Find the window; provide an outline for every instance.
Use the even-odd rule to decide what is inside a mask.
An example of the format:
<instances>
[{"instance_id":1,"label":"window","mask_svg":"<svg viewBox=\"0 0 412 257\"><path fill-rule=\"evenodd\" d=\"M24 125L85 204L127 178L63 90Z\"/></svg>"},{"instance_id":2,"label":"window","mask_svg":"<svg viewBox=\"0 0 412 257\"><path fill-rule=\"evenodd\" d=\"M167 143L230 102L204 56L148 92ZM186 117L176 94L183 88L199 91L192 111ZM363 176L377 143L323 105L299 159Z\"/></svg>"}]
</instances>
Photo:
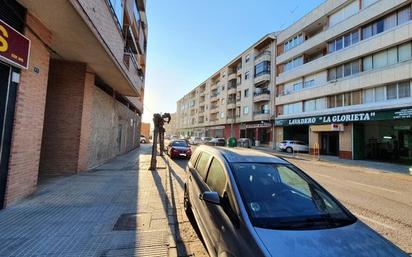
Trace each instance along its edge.
<instances>
[{"instance_id":1,"label":"window","mask_svg":"<svg viewBox=\"0 0 412 257\"><path fill-rule=\"evenodd\" d=\"M300 83L295 83L293 86L293 91L300 91L302 88L302 82L298 82Z\"/></svg>"},{"instance_id":2,"label":"window","mask_svg":"<svg viewBox=\"0 0 412 257\"><path fill-rule=\"evenodd\" d=\"M336 78L338 79L343 77L343 67L342 65L337 67L336 68Z\"/></svg>"},{"instance_id":3,"label":"window","mask_svg":"<svg viewBox=\"0 0 412 257\"><path fill-rule=\"evenodd\" d=\"M284 50L285 52L299 45L304 42L304 39L303 34L299 34L299 35L292 37L291 39L284 43Z\"/></svg>"},{"instance_id":4,"label":"window","mask_svg":"<svg viewBox=\"0 0 412 257\"><path fill-rule=\"evenodd\" d=\"M388 63L389 65L397 63L398 61L397 47L393 47L388 50Z\"/></svg>"},{"instance_id":5,"label":"window","mask_svg":"<svg viewBox=\"0 0 412 257\"><path fill-rule=\"evenodd\" d=\"M351 73L352 75L355 74L359 73L360 69L359 65L359 61L357 60L358 61L353 61L351 64Z\"/></svg>"},{"instance_id":6,"label":"window","mask_svg":"<svg viewBox=\"0 0 412 257\"><path fill-rule=\"evenodd\" d=\"M373 61L372 56L366 56L368 57L364 57L363 60L363 71L367 71L372 69L373 65Z\"/></svg>"},{"instance_id":7,"label":"window","mask_svg":"<svg viewBox=\"0 0 412 257\"><path fill-rule=\"evenodd\" d=\"M223 120L225 113L223 112L221 112L220 115L220 116Z\"/></svg>"},{"instance_id":8,"label":"window","mask_svg":"<svg viewBox=\"0 0 412 257\"><path fill-rule=\"evenodd\" d=\"M120 28L123 24L124 6L124 0L110 0L111 5L114 11L114 13L117 19L119 27L120 25Z\"/></svg>"},{"instance_id":9,"label":"window","mask_svg":"<svg viewBox=\"0 0 412 257\"><path fill-rule=\"evenodd\" d=\"M386 87L383 86L375 88L375 102L382 101L385 99L385 88Z\"/></svg>"},{"instance_id":10,"label":"window","mask_svg":"<svg viewBox=\"0 0 412 257\"><path fill-rule=\"evenodd\" d=\"M210 166L206 181L207 185L209 186L212 191L216 192L221 196L223 196L223 193L225 189L226 183L226 178L224 169L220 163L216 158L213 158L212 162Z\"/></svg>"},{"instance_id":11,"label":"window","mask_svg":"<svg viewBox=\"0 0 412 257\"><path fill-rule=\"evenodd\" d=\"M398 84L398 97L401 98L409 97L411 96L411 92L410 83L409 81L405 82L402 82Z\"/></svg>"},{"instance_id":12,"label":"window","mask_svg":"<svg viewBox=\"0 0 412 257\"><path fill-rule=\"evenodd\" d=\"M336 107L340 107L343 106L343 96L342 94L338 94L337 96L336 94Z\"/></svg>"},{"instance_id":13,"label":"window","mask_svg":"<svg viewBox=\"0 0 412 257\"><path fill-rule=\"evenodd\" d=\"M337 51L343 48L343 40L344 39L340 38L336 40L336 45L335 47L336 51Z\"/></svg>"},{"instance_id":14,"label":"window","mask_svg":"<svg viewBox=\"0 0 412 257\"><path fill-rule=\"evenodd\" d=\"M397 84L392 84L394 85L388 85L386 88L387 92L386 90L386 99L389 100L393 99L397 99Z\"/></svg>"},{"instance_id":15,"label":"window","mask_svg":"<svg viewBox=\"0 0 412 257\"><path fill-rule=\"evenodd\" d=\"M296 103L288 104L284 105L284 114L287 115L293 114L297 114L302 112L303 105L302 102L298 102Z\"/></svg>"},{"instance_id":16,"label":"window","mask_svg":"<svg viewBox=\"0 0 412 257\"><path fill-rule=\"evenodd\" d=\"M328 72L328 78L329 82L331 80L336 80L336 68L331 68L333 69L329 69Z\"/></svg>"},{"instance_id":17,"label":"window","mask_svg":"<svg viewBox=\"0 0 412 257\"><path fill-rule=\"evenodd\" d=\"M352 104L354 105L361 104L361 99L362 93L359 89L359 91L356 91L352 92Z\"/></svg>"},{"instance_id":18,"label":"window","mask_svg":"<svg viewBox=\"0 0 412 257\"><path fill-rule=\"evenodd\" d=\"M373 35L372 30L372 25L371 25L364 27L362 30L362 39L366 39L372 36Z\"/></svg>"},{"instance_id":19,"label":"window","mask_svg":"<svg viewBox=\"0 0 412 257\"><path fill-rule=\"evenodd\" d=\"M203 179L206 177L207 171L207 165L210 158L210 154L206 153L207 152L202 152L198 162L197 161L196 168L197 170L200 175Z\"/></svg>"},{"instance_id":20,"label":"window","mask_svg":"<svg viewBox=\"0 0 412 257\"><path fill-rule=\"evenodd\" d=\"M326 98L322 97L324 98L320 98L316 99L316 110L322 110L326 108Z\"/></svg>"},{"instance_id":21,"label":"window","mask_svg":"<svg viewBox=\"0 0 412 257\"><path fill-rule=\"evenodd\" d=\"M255 66L255 77L257 77L261 75L268 74L270 73L270 61L265 61L260 63Z\"/></svg>"},{"instance_id":22,"label":"window","mask_svg":"<svg viewBox=\"0 0 412 257\"><path fill-rule=\"evenodd\" d=\"M139 8L136 1L135 3L134 1L134 6L133 11L135 18L135 20L139 23L141 19L140 14Z\"/></svg>"},{"instance_id":23,"label":"window","mask_svg":"<svg viewBox=\"0 0 412 257\"><path fill-rule=\"evenodd\" d=\"M303 56L301 56L296 58L295 58L286 63L284 66L285 71L287 71L297 67L303 64Z\"/></svg>"},{"instance_id":24,"label":"window","mask_svg":"<svg viewBox=\"0 0 412 257\"><path fill-rule=\"evenodd\" d=\"M269 114L270 112L269 105L267 104L263 105L261 107L261 113L265 114Z\"/></svg>"},{"instance_id":25,"label":"window","mask_svg":"<svg viewBox=\"0 0 412 257\"><path fill-rule=\"evenodd\" d=\"M250 59L250 54L247 54L245 57L245 63L248 63Z\"/></svg>"},{"instance_id":26,"label":"window","mask_svg":"<svg viewBox=\"0 0 412 257\"><path fill-rule=\"evenodd\" d=\"M402 24L410 20L411 19L410 12L410 6L405 7L407 8L402 9L399 11L398 11L397 15L397 19L398 25Z\"/></svg>"},{"instance_id":27,"label":"window","mask_svg":"<svg viewBox=\"0 0 412 257\"><path fill-rule=\"evenodd\" d=\"M352 44L354 44L358 42L359 42L359 31L357 30L353 32L352 33Z\"/></svg>"},{"instance_id":28,"label":"window","mask_svg":"<svg viewBox=\"0 0 412 257\"><path fill-rule=\"evenodd\" d=\"M331 41L333 42L329 42L328 45L328 53L331 53L335 51L335 41Z\"/></svg>"},{"instance_id":29,"label":"window","mask_svg":"<svg viewBox=\"0 0 412 257\"><path fill-rule=\"evenodd\" d=\"M382 51L373 55L373 68L380 68L386 66L388 62L387 51Z\"/></svg>"},{"instance_id":30,"label":"window","mask_svg":"<svg viewBox=\"0 0 412 257\"><path fill-rule=\"evenodd\" d=\"M331 95L333 96L328 96L327 99L327 107L330 108L335 108L336 106L336 99L335 95Z\"/></svg>"},{"instance_id":31,"label":"window","mask_svg":"<svg viewBox=\"0 0 412 257\"><path fill-rule=\"evenodd\" d=\"M344 76L350 76L351 74L351 63L346 63L344 66Z\"/></svg>"},{"instance_id":32,"label":"window","mask_svg":"<svg viewBox=\"0 0 412 257\"><path fill-rule=\"evenodd\" d=\"M343 95L344 99L344 106L348 106L352 105L351 93L349 91L348 93L344 93Z\"/></svg>"},{"instance_id":33,"label":"window","mask_svg":"<svg viewBox=\"0 0 412 257\"><path fill-rule=\"evenodd\" d=\"M249 95L249 89L245 89L244 92L244 97L248 97Z\"/></svg>"},{"instance_id":34,"label":"window","mask_svg":"<svg viewBox=\"0 0 412 257\"><path fill-rule=\"evenodd\" d=\"M364 90L363 98L363 102L366 103L370 103L374 101L374 89L372 88L370 89L368 89Z\"/></svg>"},{"instance_id":35,"label":"window","mask_svg":"<svg viewBox=\"0 0 412 257\"><path fill-rule=\"evenodd\" d=\"M376 27L376 34L380 33L384 31L384 20L379 20L378 22L377 20Z\"/></svg>"},{"instance_id":36,"label":"window","mask_svg":"<svg viewBox=\"0 0 412 257\"><path fill-rule=\"evenodd\" d=\"M250 76L249 73L249 71L245 72L244 76L245 80L248 80Z\"/></svg>"},{"instance_id":37,"label":"window","mask_svg":"<svg viewBox=\"0 0 412 257\"><path fill-rule=\"evenodd\" d=\"M305 81L304 80L304 84L303 87L305 88L309 88L315 86L315 80L313 79Z\"/></svg>"},{"instance_id":38,"label":"window","mask_svg":"<svg viewBox=\"0 0 412 257\"><path fill-rule=\"evenodd\" d=\"M399 62L400 62L412 59L411 58L411 43L409 42L410 43L406 43L399 46Z\"/></svg>"},{"instance_id":39,"label":"window","mask_svg":"<svg viewBox=\"0 0 412 257\"><path fill-rule=\"evenodd\" d=\"M348 34L344 36L344 46L345 48L351 45L351 34Z\"/></svg>"},{"instance_id":40,"label":"window","mask_svg":"<svg viewBox=\"0 0 412 257\"><path fill-rule=\"evenodd\" d=\"M306 112L315 111L316 109L316 104L315 100L306 100L308 101L304 101L304 112Z\"/></svg>"},{"instance_id":41,"label":"window","mask_svg":"<svg viewBox=\"0 0 412 257\"><path fill-rule=\"evenodd\" d=\"M394 14L391 14L384 18L383 22L384 24L384 30L388 30L396 26L397 24L397 17L396 13L392 13Z\"/></svg>"},{"instance_id":42,"label":"window","mask_svg":"<svg viewBox=\"0 0 412 257\"><path fill-rule=\"evenodd\" d=\"M249 107L248 106L244 106L243 109L243 114L248 114L249 112Z\"/></svg>"}]
</instances>

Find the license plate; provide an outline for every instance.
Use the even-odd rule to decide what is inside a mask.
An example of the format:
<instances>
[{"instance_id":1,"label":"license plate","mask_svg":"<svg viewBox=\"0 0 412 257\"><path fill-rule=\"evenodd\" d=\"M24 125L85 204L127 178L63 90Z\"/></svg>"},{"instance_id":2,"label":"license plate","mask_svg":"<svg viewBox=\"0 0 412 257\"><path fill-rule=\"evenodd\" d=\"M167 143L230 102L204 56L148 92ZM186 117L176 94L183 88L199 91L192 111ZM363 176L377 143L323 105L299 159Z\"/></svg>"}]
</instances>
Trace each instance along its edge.
<instances>
[{"instance_id":1,"label":"license plate","mask_svg":"<svg viewBox=\"0 0 412 257\"><path fill-rule=\"evenodd\" d=\"M178 154L181 156L187 156L185 155L187 154L183 153Z\"/></svg>"}]
</instances>

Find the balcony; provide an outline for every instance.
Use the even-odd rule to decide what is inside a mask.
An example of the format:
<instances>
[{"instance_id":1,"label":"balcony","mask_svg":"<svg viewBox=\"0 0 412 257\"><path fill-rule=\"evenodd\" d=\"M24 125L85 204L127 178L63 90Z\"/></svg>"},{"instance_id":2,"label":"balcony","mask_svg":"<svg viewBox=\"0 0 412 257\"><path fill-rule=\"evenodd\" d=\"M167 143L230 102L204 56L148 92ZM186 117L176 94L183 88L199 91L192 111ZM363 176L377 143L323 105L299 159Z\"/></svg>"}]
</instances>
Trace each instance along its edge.
<instances>
[{"instance_id":1,"label":"balcony","mask_svg":"<svg viewBox=\"0 0 412 257\"><path fill-rule=\"evenodd\" d=\"M257 64L263 61L271 61L271 51L266 50L264 51L263 51L255 56L255 64Z\"/></svg>"},{"instance_id":2,"label":"balcony","mask_svg":"<svg viewBox=\"0 0 412 257\"><path fill-rule=\"evenodd\" d=\"M227 103L227 109L234 109L236 106L236 101L232 100L229 100Z\"/></svg>"},{"instance_id":3,"label":"balcony","mask_svg":"<svg viewBox=\"0 0 412 257\"><path fill-rule=\"evenodd\" d=\"M257 91L254 93L253 102L255 102L270 101L270 90L266 89L261 89L263 90Z\"/></svg>"},{"instance_id":4,"label":"balcony","mask_svg":"<svg viewBox=\"0 0 412 257\"><path fill-rule=\"evenodd\" d=\"M237 78L237 73L230 73L228 76L228 80L230 81L231 80L236 80Z\"/></svg>"},{"instance_id":5,"label":"balcony","mask_svg":"<svg viewBox=\"0 0 412 257\"><path fill-rule=\"evenodd\" d=\"M270 118L270 114L269 112L259 111L258 112L254 112L254 120L269 120Z\"/></svg>"},{"instance_id":6,"label":"balcony","mask_svg":"<svg viewBox=\"0 0 412 257\"><path fill-rule=\"evenodd\" d=\"M219 106L211 106L210 109L210 113L218 113L219 111Z\"/></svg>"},{"instance_id":7,"label":"balcony","mask_svg":"<svg viewBox=\"0 0 412 257\"><path fill-rule=\"evenodd\" d=\"M270 71L266 71L266 72L259 74L256 75L254 79L254 84L257 85L263 84L269 82L270 82L271 78L271 76Z\"/></svg>"},{"instance_id":8,"label":"balcony","mask_svg":"<svg viewBox=\"0 0 412 257\"><path fill-rule=\"evenodd\" d=\"M211 102L217 101L218 99L219 94L217 93L213 93L215 94L211 94L210 99Z\"/></svg>"}]
</instances>

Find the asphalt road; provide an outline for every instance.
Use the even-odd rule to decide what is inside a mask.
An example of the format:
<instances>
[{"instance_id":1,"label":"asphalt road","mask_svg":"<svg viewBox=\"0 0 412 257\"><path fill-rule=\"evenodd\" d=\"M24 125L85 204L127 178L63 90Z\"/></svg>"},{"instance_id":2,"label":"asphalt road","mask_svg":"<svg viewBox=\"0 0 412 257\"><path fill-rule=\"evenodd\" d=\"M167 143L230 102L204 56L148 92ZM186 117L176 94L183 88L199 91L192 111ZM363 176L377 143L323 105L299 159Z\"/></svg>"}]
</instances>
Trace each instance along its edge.
<instances>
[{"instance_id":1,"label":"asphalt road","mask_svg":"<svg viewBox=\"0 0 412 257\"><path fill-rule=\"evenodd\" d=\"M412 176L389 173L367 172L357 168L305 160L287 159L292 163L302 169L324 187L360 219L389 240L408 253L412 253ZM187 160L174 160L171 164L179 175L183 173Z\"/></svg>"}]
</instances>

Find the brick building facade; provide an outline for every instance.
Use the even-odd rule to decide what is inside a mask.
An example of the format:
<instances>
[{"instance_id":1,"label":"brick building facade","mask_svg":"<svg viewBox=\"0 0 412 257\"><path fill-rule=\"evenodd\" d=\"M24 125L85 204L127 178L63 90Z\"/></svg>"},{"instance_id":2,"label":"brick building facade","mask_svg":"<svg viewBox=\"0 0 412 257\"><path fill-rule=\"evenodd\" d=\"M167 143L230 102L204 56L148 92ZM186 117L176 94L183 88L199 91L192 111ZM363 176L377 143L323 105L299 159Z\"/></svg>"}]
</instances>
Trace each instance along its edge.
<instances>
[{"instance_id":1,"label":"brick building facade","mask_svg":"<svg viewBox=\"0 0 412 257\"><path fill-rule=\"evenodd\" d=\"M0 74L2 133L1 141L0 186L0 209L8 206L34 192L39 183L47 183L46 177L75 174L100 164L109 159L138 147L140 135L140 119L143 109L145 62L147 35L147 23L145 13L145 0L127 0L123 1L101 0L88 1L80 0L54 1L0 0L0 20L5 23L4 27L17 31L30 40L30 51L28 67L20 67L4 57L0 57ZM7 40L9 35L0 35Z\"/></svg>"}]
</instances>

